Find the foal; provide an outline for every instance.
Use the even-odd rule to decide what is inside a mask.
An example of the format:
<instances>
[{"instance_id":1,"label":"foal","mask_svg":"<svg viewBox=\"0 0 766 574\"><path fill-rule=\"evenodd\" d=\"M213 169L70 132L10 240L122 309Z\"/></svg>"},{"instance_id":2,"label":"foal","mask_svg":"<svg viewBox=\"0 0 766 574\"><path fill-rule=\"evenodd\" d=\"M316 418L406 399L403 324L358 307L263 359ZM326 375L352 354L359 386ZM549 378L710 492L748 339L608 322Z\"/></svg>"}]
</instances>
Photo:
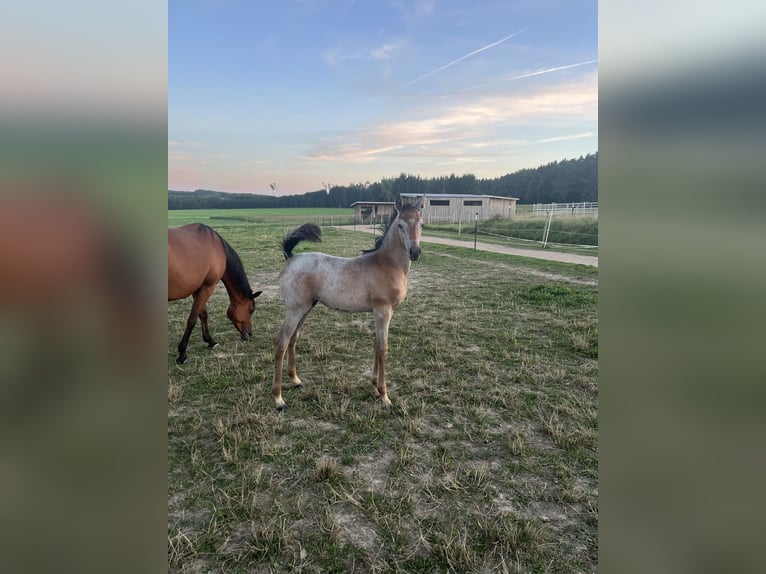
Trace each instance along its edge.
<instances>
[{"instance_id":1,"label":"foal","mask_svg":"<svg viewBox=\"0 0 766 574\"><path fill-rule=\"evenodd\" d=\"M292 250L302 240L321 241L321 229L313 224L304 224L286 236L281 245L287 262L280 275L280 287L286 307L286 315L275 342L275 371L272 390L277 410L287 409L281 393L282 371L284 355L288 354L288 375L295 387L303 385L296 371L295 348L301 326L310 310L318 303L337 310L352 312L373 312L375 319L375 357L372 372L372 383L375 396L380 398L386 408L392 406L387 394L385 376L385 362L388 349L388 331L393 311L405 298L407 291L407 276L412 261L419 258L421 251L419 244L423 222L420 213L422 197L413 205L402 205L401 200L396 201L396 211L383 236L377 241L374 249L354 258L342 258L316 252L304 253L293 256Z\"/></svg>"}]
</instances>

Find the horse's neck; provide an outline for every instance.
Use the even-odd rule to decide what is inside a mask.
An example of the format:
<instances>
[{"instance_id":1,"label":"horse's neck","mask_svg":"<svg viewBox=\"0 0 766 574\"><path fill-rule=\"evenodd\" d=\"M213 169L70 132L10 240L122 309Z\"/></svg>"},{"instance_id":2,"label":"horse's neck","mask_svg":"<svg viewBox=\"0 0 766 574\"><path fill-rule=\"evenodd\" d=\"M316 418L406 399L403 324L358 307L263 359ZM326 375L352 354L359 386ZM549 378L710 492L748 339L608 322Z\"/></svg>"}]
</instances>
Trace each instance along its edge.
<instances>
[{"instance_id":1,"label":"horse's neck","mask_svg":"<svg viewBox=\"0 0 766 574\"><path fill-rule=\"evenodd\" d=\"M222 283L223 283L231 302L240 302L246 300L248 295L249 294L241 293L228 268L224 273L221 279Z\"/></svg>"},{"instance_id":2,"label":"horse's neck","mask_svg":"<svg viewBox=\"0 0 766 574\"><path fill-rule=\"evenodd\" d=\"M392 226L378 251L381 256L385 257L396 264L402 271L406 275L410 269L411 263L408 253L401 241L401 240L396 230Z\"/></svg>"}]
</instances>

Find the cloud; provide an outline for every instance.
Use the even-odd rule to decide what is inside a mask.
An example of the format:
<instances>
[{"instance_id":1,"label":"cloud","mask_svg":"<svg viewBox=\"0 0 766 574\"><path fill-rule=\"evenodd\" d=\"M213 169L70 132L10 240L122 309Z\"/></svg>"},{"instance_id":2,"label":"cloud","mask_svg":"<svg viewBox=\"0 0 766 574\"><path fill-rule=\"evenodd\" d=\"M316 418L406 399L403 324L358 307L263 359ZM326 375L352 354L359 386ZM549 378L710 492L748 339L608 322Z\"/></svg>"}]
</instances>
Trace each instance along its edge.
<instances>
[{"instance_id":1,"label":"cloud","mask_svg":"<svg viewBox=\"0 0 766 574\"><path fill-rule=\"evenodd\" d=\"M201 143L198 141L189 140L185 141L177 140L168 140L168 147L200 147Z\"/></svg>"},{"instance_id":2,"label":"cloud","mask_svg":"<svg viewBox=\"0 0 766 574\"><path fill-rule=\"evenodd\" d=\"M430 15L434 10L437 4L436 0L416 0L414 7L416 15L423 16Z\"/></svg>"},{"instance_id":3,"label":"cloud","mask_svg":"<svg viewBox=\"0 0 766 574\"><path fill-rule=\"evenodd\" d=\"M368 163L372 161L379 155L391 151L403 148L403 145L398 145L376 148L364 149L352 144L342 144L333 148L331 154L324 154L320 152L310 155L311 159L327 161L332 161L343 158L350 163Z\"/></svg>"},{"instance_id":4,"label":"cloud","mask_svg":"<svg viewBox=\"0 0 766 574\"><path fill-rule=\"evenodd\" d=\"M199 148L201 144L197 141L190 141L168 140L168 162L188 162L195 161L194 152L190 150L195 148Z\"/></svg>"},{"instance_id":5,"label":"cloud","mask_svg":"<svg viewBox=\"0 0 766 574\"><path fill-rule=\"evenodd\" d=\"M592 75L579 82L547 87L523 95L497 95L453 98L439 105L430 99L428 106L410 110L406 117L394 121L380 122L369 126L339 134L331 140L320 142L308 154L311 159L355 163L369 163L386 155L397 154L416 156L477 156L491 148L519 146L529 142L515 136L526 131L532 126L543 129L588 129L597 119L598 96L596 75ZM563 136L569 139L586 136L584 131L578 131L575 136Z\"/></svg>"},{"instance_id":6,"label":"cloud","mask_svg":"<svg viewBox=\"0 0 766 574\"><path fill-rule=\"evenodd\" d=\"M417 0L413 3L409 1L395 0L390 0L390 3L399 10L401 19L406 22L411 22L424 19L430 17L435 11L438 0Z\"/></svg>"},{"instance_id":7,"label":"cloud","mask_svg":"<svg viewBox=\"0 0 766 574\"><path fill-rule=\"evenodd\" d=\"M374 49L370 52L371 57L376 60L386 60L391 58L393 54L397 47L393 44L386 44Z\"/></svg>"},{"instance_id":8,"label":"cloud","mask_svg":"<svg viewBox=\"0 0 766 574\"><path fill-rule=\"evenodd\" d=\"M345 50L339 47L335 47L329 48L323 52L322 58L327 65L335 66L343 62L356 60L363 61L376 60L374 61L389 60L393 58L402 45L401 41L398 42L387 42L381 45L371 49L367 49Z\"/></svg>"},{"instance_id":9,"label":"cloud","mask_svg":"<svg viewBox=\"0 0 766 574\"><path fill-rule=\"evenodd\" d=\"M334 47L333 48L329 48L323 52L322 57L323 61L327 64L331 66L337 65L346 60L358 58L361 56L358 54L345 54L341 52L340 48Z\"/></svg>"},{"instance_id":10,"label":"cloud","mask_svg":"<svg viewBox=\"0 0 766 574\"><path fill-rule=\"evenodd\" d=\"M495 42L489 44L471 52L438 68L427 73L414 80L407 83L404 87L408 87L450 67L475 55L498 45L510 39L524 31L524 29L521 29Z\"/></svg>"}]
</instances>

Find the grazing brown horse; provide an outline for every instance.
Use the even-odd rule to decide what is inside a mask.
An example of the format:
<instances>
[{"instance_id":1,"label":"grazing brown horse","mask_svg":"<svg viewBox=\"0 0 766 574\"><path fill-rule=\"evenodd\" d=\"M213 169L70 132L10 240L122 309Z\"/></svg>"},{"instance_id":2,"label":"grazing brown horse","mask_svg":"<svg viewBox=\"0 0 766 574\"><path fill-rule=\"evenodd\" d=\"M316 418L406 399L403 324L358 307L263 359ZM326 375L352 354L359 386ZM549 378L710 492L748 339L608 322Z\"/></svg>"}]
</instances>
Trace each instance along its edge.
<instances>
[{"instance_id":1,"label":"grazing brown horse","mask_svg":"<svg viewBox=\"0 0 766 574\"><path fill-rule=\"evenodd\" d=\"M255 300L263 291L252 292L242 262L232 247L214 230L202 224L189 224L176 228L168 229L168 301L174 301L192 295L193 303L184 334L178 346L177 364L183 364L187 359L186 350L190 335L199 317L201 323L203 339L211 348L218 344L211 336L208 329L206 304L221 279L231 300L226 314L241 335L242 340L247 340L252 334L252 317L255 307Z\"/></svg>"},{"instance_id":2,"label":"grazing brown horse","mask_svg":"<svg viewBox=\"0 0 766 574\"><path fill-rule=\"evenodd\" d=\"M399 199L396 204L396 210L384 234L376 243L375 248L353 258L342 258L316 252L304 253L293 256L292 251L300 241L307 240L318 242L321 238L321 229L313 224L305 224L286 236L282 245L287 262L280 274L280 286L286 307L286 316L276 339L275 370L272 391L278 411L287 408L281 393L282 371L284 355L288 353L288 374L294 386L299 387L303 384L297 375L295 350L300 328L311 309L318 303L337 310L353 312L373 312L375 319L375 355L372 373L373 392L386 408L392 406L386 391L385 364L388 347L388 330L394 309L404 300L407 292L407 276L412 260L417 260L422 252L419 244L422 226L420 211L423 202L421 197L414 205L403 205Z\"/></svg>"}]
</instances>

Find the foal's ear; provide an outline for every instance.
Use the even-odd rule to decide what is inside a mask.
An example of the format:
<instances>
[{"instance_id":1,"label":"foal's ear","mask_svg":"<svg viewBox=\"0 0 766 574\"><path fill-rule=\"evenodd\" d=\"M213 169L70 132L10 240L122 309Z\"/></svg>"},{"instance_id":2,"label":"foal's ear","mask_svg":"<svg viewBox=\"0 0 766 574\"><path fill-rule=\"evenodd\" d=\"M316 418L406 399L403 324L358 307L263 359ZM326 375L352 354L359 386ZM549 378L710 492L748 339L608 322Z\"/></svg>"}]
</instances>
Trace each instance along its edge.
<instances>
[{"instance_id":1,"label":"foal's ear","mask_svg":"<svg viewBox=\"0 0 766 574\"><path fill-rule=\"evenodd\" d=\"M424 195L420 197L419 197L413 205L414 208L419 210L422 208L424 200Z\"/></svg>"},{"instance_id":2,"label":"foal's ear","mask_svg":"<svg viewBox=\"0 0 766 574\"><path fill-rule=\"evenodd\" d=\"M397 212L401 212L402 211L403 203L401 197L399 197L398 199L397 197L395 204L395 208Z\"/></svg>"},{"instance_id":3,"label":"foal's ear","mask_svg":"<svg viewBox=\"0 0 766 574\"><path fill-rule=\"evenodd\" d=\"M264 292L262 291L259 291L255 292L251 292L251 299L253 299L253 300L259 296Z\"/></svg>"}]
</instances>

